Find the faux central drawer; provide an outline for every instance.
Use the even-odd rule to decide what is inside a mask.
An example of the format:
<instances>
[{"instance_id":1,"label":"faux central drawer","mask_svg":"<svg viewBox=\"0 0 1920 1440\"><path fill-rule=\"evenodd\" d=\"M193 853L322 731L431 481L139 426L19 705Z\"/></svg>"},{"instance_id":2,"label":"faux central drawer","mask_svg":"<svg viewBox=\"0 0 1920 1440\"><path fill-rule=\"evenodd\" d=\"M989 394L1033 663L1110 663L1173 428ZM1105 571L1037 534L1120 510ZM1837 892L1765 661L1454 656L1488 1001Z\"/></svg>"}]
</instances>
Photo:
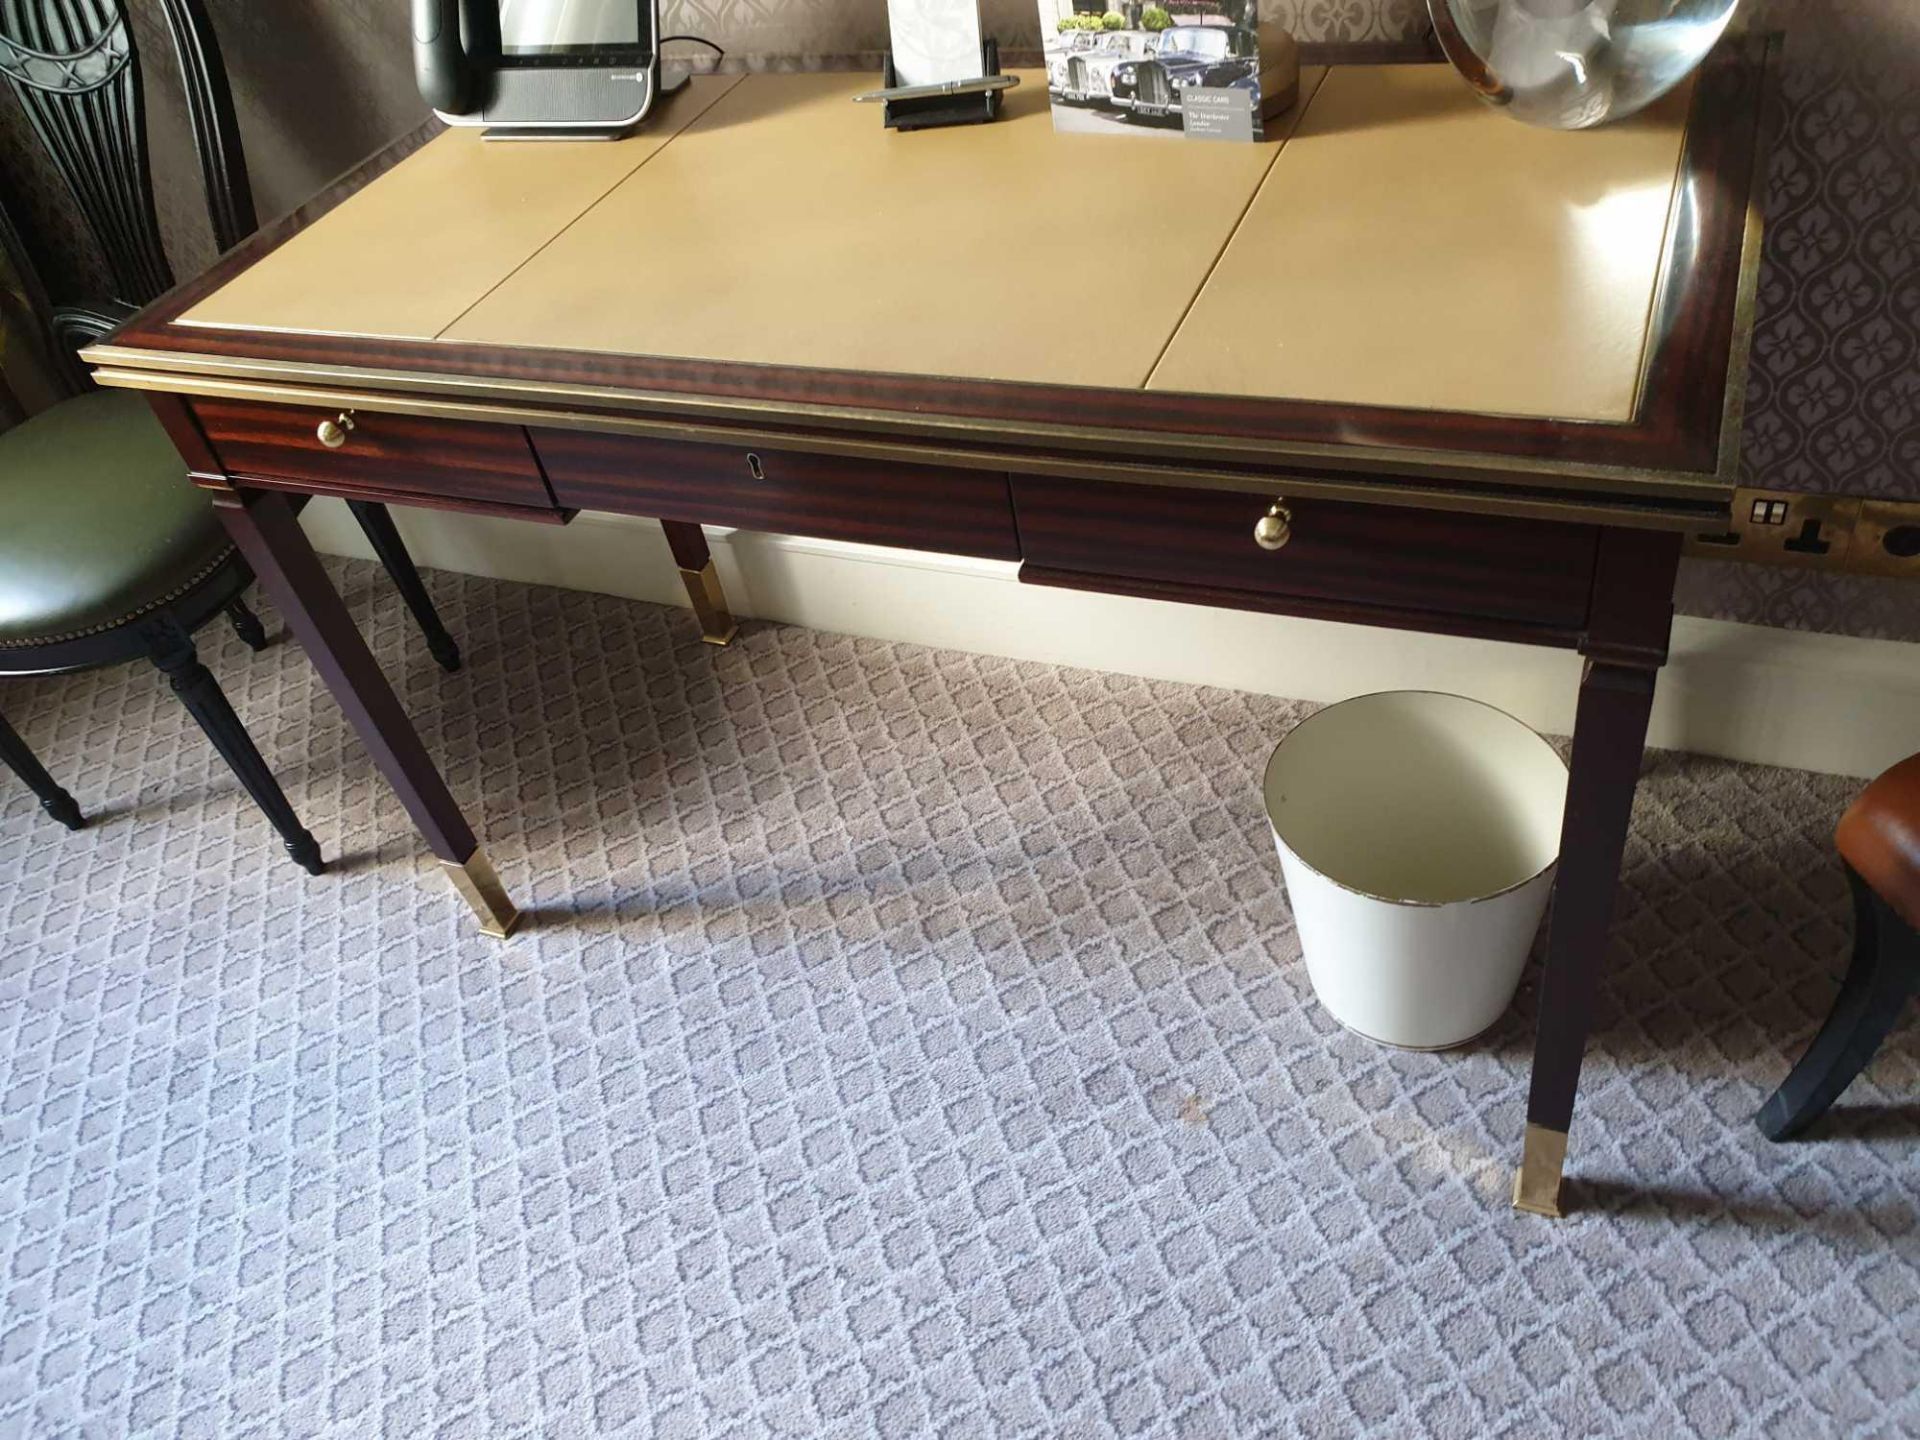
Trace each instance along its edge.
<instances>
[{"instance_id":1,"label":"faux central drawer","mask_svg":"<svg viewBox=\"0 0 1920 1440\"><path fill-rule=\"evenodd\" d=\"M1598 531L1586 525L1310 499L1289 500L1290 532L1281 549L1263 549L1254 530L1276 497L1270 494L1106 484L1016 475L1011 486L1028 565L1090 577L1106 576L1203 591L1210 603L1231 603L1231 595L1290 597L1365 610L1453 614L1564 629L1581 627L1586 621Z\"/></svg>"},{"instance_id":2,"label":"faux central drawer","mask_svg":"<svg viewBox=\"0 0 1920 1440\"><path fill-rule=\"evenodd\" d=\"M520 426L434 419L381 413L197 398L192 407L217 457L230 475L299 482L300 488L349 496L436 497L481 508L510 507L553 511L554 505L525 432Z\"/></svg>"},{"instance_id":3,"label":"faux central drawer","mask_svg":"<svg viewBox=\"0 0 1920 1440\"><path fill-rule=\"evenodd\" d=\"M846 458L800 452L675 442L609 434L534 429L533 442L559 504L568 507L999 559L1018 559L1020 552L1006 477L1001 472Z\"/></svg>"}]
</instances>

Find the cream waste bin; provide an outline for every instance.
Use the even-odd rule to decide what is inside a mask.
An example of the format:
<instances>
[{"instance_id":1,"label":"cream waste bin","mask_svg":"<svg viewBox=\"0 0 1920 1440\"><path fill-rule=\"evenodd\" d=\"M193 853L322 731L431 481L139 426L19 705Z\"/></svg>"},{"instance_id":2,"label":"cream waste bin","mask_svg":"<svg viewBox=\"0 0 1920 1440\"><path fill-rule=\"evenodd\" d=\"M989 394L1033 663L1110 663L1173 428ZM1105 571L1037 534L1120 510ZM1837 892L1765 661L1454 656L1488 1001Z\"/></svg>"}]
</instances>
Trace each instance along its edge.
<instances>
[{"instance_id":1,"label":"cream waste bin","mask_svg":"<svg viewBox=\"0 0 1920 1440\"><path fill-rule=\"evenodd\" d=\"M1274 749L1264 777L1265 800L1312 985L1319 1000L1341 1024L1375 1041L1410 1049L1441 1049L1465 1043L1490 1027L1510 1003L1550 894L1567 788L1566 764L1542 737L1506 713L1471 699L1435 692L1385 692L1326 706L1295 727Z\"/></svg>"}]
</instances>

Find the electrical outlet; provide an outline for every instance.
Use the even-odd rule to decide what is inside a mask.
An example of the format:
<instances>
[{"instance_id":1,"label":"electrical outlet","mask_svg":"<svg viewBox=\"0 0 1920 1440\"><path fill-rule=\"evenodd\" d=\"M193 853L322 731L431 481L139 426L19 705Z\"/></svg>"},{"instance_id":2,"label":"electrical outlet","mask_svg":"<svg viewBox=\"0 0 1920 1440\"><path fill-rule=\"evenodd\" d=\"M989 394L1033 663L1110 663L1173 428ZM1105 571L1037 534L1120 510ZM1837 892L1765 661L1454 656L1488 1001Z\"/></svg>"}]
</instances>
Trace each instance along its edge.
<instances>
[{"instance_id":1,"label":"electrical outlet","mask_svg":"<svg viewBox=\"0 0 1920 1440\"><path fill-rule=\"evenodd\" d=\"M1833 570L1846 569L1863 503L1856 497L1739 488L1735 492L1729 530L1689 534L1684 551L1695 556L1803 568Z\"/></svg>"},{"instance_id":2,"label":"electrical outlet","mask_svg":"<svg viewBox=\"0 0 1920 1440\"><path fill-rule=\"evenodd\" d=\"M1920 579L1920 501L1902 501L1871 499L1862 501L1844 568L1853 573Z\"/></svg>"}]
</instances>

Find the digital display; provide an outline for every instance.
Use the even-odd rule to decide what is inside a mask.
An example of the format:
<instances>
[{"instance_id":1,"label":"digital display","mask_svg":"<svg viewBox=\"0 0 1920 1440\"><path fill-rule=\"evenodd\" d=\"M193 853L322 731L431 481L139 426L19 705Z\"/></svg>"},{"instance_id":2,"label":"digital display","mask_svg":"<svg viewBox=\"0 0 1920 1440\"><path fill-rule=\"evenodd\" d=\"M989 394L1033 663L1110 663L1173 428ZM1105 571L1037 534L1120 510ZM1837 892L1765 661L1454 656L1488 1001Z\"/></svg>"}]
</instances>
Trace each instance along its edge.
<instances>
[{"instance_id":1,"label":"digital display","mask_svg":"<svg viewBox=\"0 0 1920 1440\"><path fill-rule=\"evenodd\" d=\"M599 51L651 50L651 36L643 32L643 0L498 0L502 55L507 56L584 55Z\"/></svg>"}]
</instances>

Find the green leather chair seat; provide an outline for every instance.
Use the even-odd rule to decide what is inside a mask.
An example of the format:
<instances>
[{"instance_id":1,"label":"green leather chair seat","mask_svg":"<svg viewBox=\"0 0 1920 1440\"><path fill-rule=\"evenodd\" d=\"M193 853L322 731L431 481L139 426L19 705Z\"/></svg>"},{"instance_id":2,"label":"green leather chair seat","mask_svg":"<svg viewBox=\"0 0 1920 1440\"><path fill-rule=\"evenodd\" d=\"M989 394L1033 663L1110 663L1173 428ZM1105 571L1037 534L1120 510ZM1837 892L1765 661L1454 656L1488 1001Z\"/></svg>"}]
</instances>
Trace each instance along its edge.
<instances>
[{"instance_id":1,"label":"green leather chair seat","mask_svg":"<svg viewBox=\"0 0 1920 1440\"><path fill-rule=\"evenodd\" d=\"M186 467L140 394L102 390L65 401L0 436L0 649L76 638L127 622L175 597L216 568L232 548L205 495L185 480Z\"/></svg>"}]
</instances>

